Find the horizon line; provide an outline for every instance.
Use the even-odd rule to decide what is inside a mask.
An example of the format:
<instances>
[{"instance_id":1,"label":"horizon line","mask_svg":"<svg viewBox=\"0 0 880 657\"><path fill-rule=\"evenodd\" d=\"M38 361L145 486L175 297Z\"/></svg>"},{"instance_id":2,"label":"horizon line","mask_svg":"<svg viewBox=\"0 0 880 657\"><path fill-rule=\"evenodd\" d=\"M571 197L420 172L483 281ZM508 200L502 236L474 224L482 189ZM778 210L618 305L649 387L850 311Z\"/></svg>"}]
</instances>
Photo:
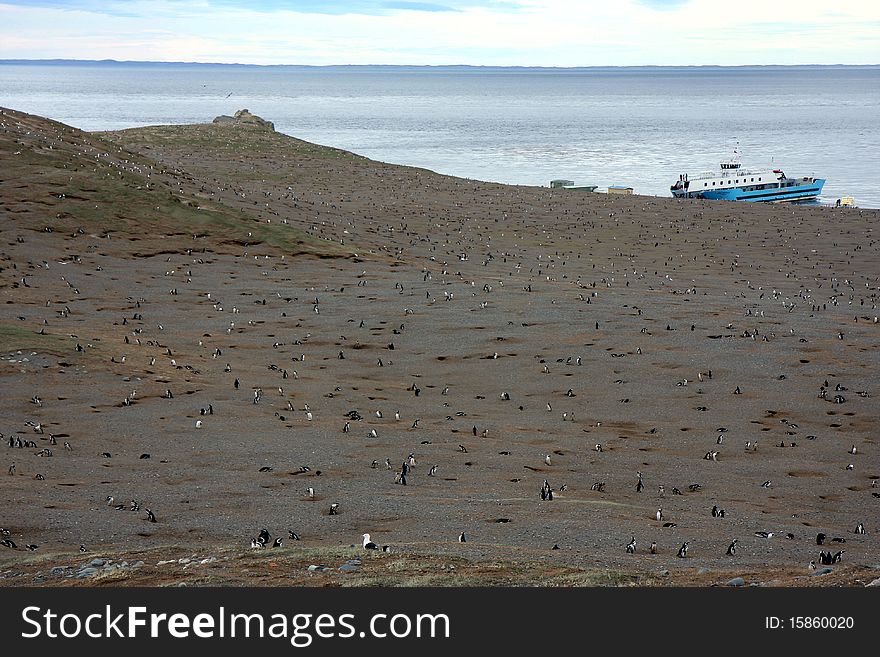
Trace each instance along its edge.
<instances>
[{"instance_id":1,"label":"horizon line","mask_svg":"<svg viewBox=\"0 0 880 657\"><path fill-rule=\"evenodd\" d=\"M294 67L301 68L463 68L488 69L535 69L558 70L600 69L667 68L794 68L798 67L807 68L823 67L828 68L880 67L880 63L845 64L839 63L823 64L674 64L597 65L567 66L523 65L480 64L296 64L292 63L278 64L260 64L233 62L212 62L165 60L129 60L103 59L51 58L9 58L0 60L0 64L51 64L55 63L76 64L89 64L124 65L128 64L147 65L171 65L216 66L267 68Z\"/></svg>"}]
</instances>

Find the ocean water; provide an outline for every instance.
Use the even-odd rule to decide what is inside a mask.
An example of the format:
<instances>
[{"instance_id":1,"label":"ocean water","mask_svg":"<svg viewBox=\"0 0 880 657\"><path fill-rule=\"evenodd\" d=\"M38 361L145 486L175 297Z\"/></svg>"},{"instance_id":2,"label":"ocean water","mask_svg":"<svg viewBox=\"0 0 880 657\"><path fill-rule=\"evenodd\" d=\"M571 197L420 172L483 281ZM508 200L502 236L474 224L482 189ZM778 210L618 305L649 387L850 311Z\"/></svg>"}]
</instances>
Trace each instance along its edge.
<instances>
[{"instance_id":1,"label":"ocean water","mask_svg":"<svg viewBox=\"0 0 880 657\"><path fill-rule=\"evenodd\" d=\"M456 176L515 184L546 185L556 177L584 184L633 186L636 193L666 196L679 174L716 170L738 144L744 166L782 168L791 176L810 175L828 178L821 202L830 203L842 196L853 196L859 207L880 208L880 67L682 67L551 69L459 67L274 67L172 64L76 63L0 63L0 105L45 116L88 130L105 130L147 125L204 122L243 108L274 122L277 130L313 142L346 149L381 161L418 166Z\"/></svg>"}]
</instances>

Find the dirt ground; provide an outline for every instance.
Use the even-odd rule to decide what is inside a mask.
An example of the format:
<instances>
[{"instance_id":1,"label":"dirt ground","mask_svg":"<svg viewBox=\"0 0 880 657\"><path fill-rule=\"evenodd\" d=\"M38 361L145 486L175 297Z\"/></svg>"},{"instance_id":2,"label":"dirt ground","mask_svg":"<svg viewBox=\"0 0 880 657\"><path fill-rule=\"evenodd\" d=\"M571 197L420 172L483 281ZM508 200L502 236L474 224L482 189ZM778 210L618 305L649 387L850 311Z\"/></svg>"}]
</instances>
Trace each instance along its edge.
<instances>
[{"instance_id":1,"label":"dirt ground","mask_svg":"<svg viewBox=\"0 0 880 657\"><path fill-rule=\"evenodd\" d=\"M482 183L372 161L249 125L165 126L92 134L7 109L0 112L0 354L1 526L15 548L0 546L0 585L200 583L327 585L351 584L712 585L736 576L771 585L859 585L879 576L880 453L877 442L880 327L876 305L880 272L876 210L628 197ZM46 575L52 567L80 566L97 556L146 564L99 579ZM843 551L831 574L816 578L807 567L823 551ZM249 547L262 528L285 542L275 553ZM195 555L217 557L202 566L156 564ZM363 558L356 575L339 574L337 566L352 557ZM363 532L391 553L358 549ZM323 559L332 567L328 574L306 570ZM553 499L541 499L545 480Z\"/></svg>"}]
</instances>

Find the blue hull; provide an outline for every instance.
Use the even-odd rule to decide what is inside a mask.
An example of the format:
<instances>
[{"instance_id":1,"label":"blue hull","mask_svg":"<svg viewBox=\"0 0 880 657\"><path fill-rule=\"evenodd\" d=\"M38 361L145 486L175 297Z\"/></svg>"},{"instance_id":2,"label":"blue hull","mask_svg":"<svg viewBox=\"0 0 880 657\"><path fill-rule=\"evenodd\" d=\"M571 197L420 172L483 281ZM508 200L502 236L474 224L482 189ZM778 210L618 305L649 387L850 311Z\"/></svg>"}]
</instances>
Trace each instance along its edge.
<instances>
[{"instance_id":1,"label":"blue hull","mask_svg":"<svg viewBox=\"0 0 880 657\"><path fill-rule=\"evenodd\" d=\"M673 195L680 198L701 198L713 200L747 201L756 202L788 202L815 199L820 195L826 179L816 179L807 184L799 184L769 189L747 190L740 188L731 188L720 190L710 190L688 193L683 190L674 192Z\"/></svg>"}]
</instances>

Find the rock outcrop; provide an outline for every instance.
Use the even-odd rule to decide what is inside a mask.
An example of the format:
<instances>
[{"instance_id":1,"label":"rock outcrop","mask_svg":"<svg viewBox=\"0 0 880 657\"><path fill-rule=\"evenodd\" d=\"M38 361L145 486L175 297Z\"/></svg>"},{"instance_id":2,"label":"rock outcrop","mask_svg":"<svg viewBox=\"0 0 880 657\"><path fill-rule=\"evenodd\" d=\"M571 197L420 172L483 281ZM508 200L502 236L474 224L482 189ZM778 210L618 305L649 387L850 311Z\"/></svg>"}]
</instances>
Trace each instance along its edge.
<instances>
[{"instance_id":1,"label":"rock outcrop","mask_svg":"<svg viewBox=\"0 0 880 657\"><path fill-rule=\"evenodd\" d=\"M242 109L235 112L234 116L220 115L213 119L213 123L235 125L248 125L268 129L274 132L274 123L253 114L247 109Z\"/></svg>"}]
</instances>

